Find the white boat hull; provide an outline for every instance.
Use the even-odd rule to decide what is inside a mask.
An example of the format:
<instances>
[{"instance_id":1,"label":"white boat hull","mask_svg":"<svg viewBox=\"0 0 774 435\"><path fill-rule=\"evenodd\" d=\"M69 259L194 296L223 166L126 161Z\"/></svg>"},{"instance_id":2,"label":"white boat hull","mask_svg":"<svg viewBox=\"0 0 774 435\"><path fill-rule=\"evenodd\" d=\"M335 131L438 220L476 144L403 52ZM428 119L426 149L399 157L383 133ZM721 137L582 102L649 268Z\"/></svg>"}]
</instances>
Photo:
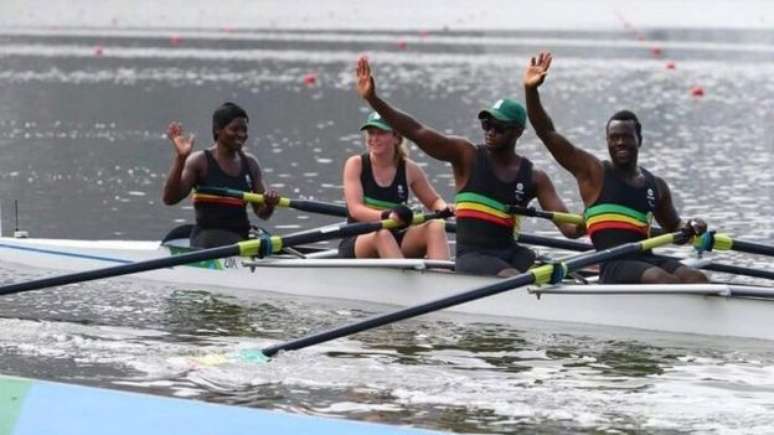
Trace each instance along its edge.
<instances>
[{"instance_id":1,"label":"white boat hull","mask_svg":"<svg viewBox=\"0 0 774 435\"><path fill-rule=\"evenodd\" d=\"M517 289L450 308L452 312L623 327L660 331L774 340L774 299L729 296L733 291L770 293L769 289L744 286L714 285L666 285L662 286L608 286L558 287L569 294L552 294L549 289L539 296L525 289ZM425 264L422 260L388 261L373 260L366 267L353 265L351 260L305 260L265 259L253 271L242 263L242 258L229 258L209 263L212 268L184 266L136 274L145 279L237 293L247 298L259 297L262 291L321 298L334 298L402 306L411 306L496 282L496 278L459 275L447 271L423 270ZM156 242L116 241L89 241L0 238L0 262L65 271L81 271L168 256L170 250Z\"/></svg>"}]
</instances>

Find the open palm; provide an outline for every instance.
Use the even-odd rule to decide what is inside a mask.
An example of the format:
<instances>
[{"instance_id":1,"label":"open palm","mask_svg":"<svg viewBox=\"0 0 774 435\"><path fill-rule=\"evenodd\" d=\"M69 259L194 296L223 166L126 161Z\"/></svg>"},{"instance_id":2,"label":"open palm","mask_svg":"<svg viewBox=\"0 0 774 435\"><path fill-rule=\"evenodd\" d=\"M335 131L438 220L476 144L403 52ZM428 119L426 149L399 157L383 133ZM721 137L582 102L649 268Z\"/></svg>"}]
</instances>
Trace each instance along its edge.
<instances>
[{"instance_id":1,"label":"open palm","mask_svg":"<svg viewBox=\"0 0 774 435\"><path fill-rule=\"evenodd\" d=\"M374 95L375 85L371 73L371 69L367 57L362 56L358 58L356 65L355 80L356 91L362 98L367 99Z\"/></svg>"},{"instance_id":2,"label":"open palm","mask_svg":"<svg viewBox=\"0 0 774 435\"><path fill-rule=\"evenodd\" d=\"M544 81L551 63L552 57L550 53L546 52L540 52L538 56L531 58L530 63L525 70L523 80L525 87L539 87Z\"/></svg>"},{"instance_id":3,"label":"open palm","mask_svg":"<svg viewBox=\"0 0 774 435\"><path fill-rule=\"evenodd\" d=\"M193 149L193 145L195 141L195 137L192 135L185 136L183 132L182 124L178 122L171 122L167 129L167 138L175 145L176 151L179 155L184 157L189 155Z\"/></svg>"}]
</instances>

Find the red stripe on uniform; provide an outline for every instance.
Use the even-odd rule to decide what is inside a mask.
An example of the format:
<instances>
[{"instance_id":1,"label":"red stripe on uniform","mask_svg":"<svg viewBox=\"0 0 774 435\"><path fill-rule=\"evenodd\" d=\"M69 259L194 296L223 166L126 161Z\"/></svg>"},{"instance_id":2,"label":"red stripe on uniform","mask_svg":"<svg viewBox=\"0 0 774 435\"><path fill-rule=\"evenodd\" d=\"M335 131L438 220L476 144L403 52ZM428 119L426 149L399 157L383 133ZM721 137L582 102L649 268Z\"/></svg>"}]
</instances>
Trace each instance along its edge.
<instances>
[{"instance_id":1,"label":"red stripe on uniform","mask_svg":"<svg viewBox=\"0 0 774 435\"><path fill-rule=\"evenodd\" d=\"M457 219L470 219L481 220L489 222L498 225L510 228L514 227L513 226L513 219L506 219L498 218L489 214L477 211L469 210L460 210L458 209L455 214Z\"/></svg>"},{"instance_id":2,"label":"red stripe on uniform","mask_svg":"<svg viewBox=\"0 0 774 435\"><path fill-rule=\"evenodd\" d=\"M647 227L640 228L628 223L620 222L603 222L590 226L587 230L589 236L591 236L595 233L602 230L607 230L611 229L616 230L622 230L634 232L642 235L647 237L649 232Z\"/></svg>"}]
</instances>

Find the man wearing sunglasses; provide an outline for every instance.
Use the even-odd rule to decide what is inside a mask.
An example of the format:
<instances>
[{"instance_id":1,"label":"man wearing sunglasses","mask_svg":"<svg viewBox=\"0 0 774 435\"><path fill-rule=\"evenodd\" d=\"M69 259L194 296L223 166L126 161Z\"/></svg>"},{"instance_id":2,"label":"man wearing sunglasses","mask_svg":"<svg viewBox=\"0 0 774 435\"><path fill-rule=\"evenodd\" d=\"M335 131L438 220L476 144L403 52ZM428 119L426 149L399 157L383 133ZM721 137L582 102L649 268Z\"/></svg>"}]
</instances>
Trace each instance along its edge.
<instances>
[{"instance_id":1,"label":"man wearing sunglasses","mask_svg":"<svg viewBox=\"0 0 774 435\"><path fill-rule=\"evenodd\" d=\"M356 90L396 131L413 142L432 157L452 164L456 188L457 248L455 264L456 272L483 275L511 276L527 270L535 260L534 252L517 244L513 233L519 229L519 218L509 212L509 205L525 206L536 197L544 210L568 212L549 178L543 171L533 167L531 161L515 153L515 144L525 129L526 114L524 108L514 100L503 99L479 113L485 144L475 145L467 139L459 136L447 136L421 124L409 115L397 110L376 95L375 84L367 58L359 57L356 68ZM575 238L583 234L585 228L572 224L556 224L565 236Z\"/></svg>"},{"instance_id":2,"label":"man wearing sunglasses","mask_svg":"<svg viewBox=\"0 0 774 435\"><path fill-rule=\"evenodd\" d=\"M539 137L557 161L576 178L581 196L586 208L584 215L589 235L595 248L601 250L649 237L652 218L656 219L663 229L669 232L681 230L688 234L700 234L706 231L706 223L698 219L691 219L681 226L681 220L673 205L670 191L666 182L638 165L638 154L642 140L640 123L635 114L629 111L619 111L611 117L606 126L606 135L610 161L601 161L587 151L577 147L555 130L553 123L541 104L538 89L546 77L552 58L549 52L533 57L523 76L529 119ZM648 253L602 264L600 275L603 283L700 283L709 281L703 273L670 259L664 259Z\"/></svg>"}]
</instances>

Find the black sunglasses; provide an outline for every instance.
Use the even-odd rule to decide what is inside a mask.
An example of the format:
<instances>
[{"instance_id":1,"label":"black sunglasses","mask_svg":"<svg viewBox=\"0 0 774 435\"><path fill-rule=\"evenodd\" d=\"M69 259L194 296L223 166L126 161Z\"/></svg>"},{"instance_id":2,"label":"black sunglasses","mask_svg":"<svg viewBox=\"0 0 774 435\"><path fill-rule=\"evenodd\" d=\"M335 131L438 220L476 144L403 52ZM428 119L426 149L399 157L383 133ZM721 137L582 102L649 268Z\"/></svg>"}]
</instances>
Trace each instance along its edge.
<instances>
[{"instance_id":1,"label":"black sunglasses","mask_svg":"<svg viewBox=\"0 0 774 435\"><path fill-rule=\"evenodd\" d=\"M514 128L514 126L500 122L489 119L481 119L481 126L484 131L494 130L498 134L502 134L509 130Z\"/></svg>"}]
</instances>

